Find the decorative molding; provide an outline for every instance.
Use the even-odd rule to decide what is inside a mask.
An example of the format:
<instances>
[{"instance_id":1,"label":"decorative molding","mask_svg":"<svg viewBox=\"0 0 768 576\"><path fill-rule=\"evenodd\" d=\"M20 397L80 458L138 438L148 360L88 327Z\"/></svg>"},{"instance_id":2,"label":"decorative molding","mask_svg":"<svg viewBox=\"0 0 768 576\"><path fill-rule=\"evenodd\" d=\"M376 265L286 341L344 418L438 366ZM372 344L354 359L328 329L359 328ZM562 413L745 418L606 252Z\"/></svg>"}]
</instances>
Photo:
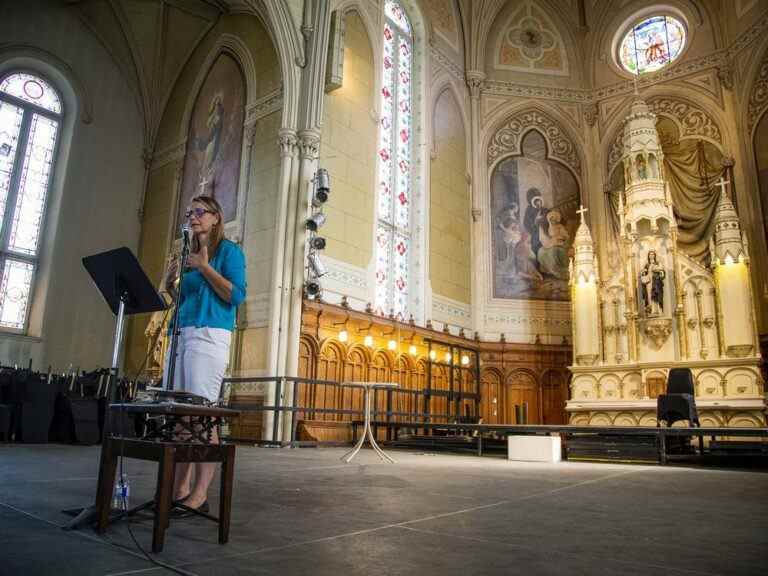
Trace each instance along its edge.
<instances>
[{"instance_id":1,"label":"decorative molding","mask_svg":"<svg viewBox=\"0 0 768 576\"><path fill-rule=\"evenodd\" d=\"M324 301L335 301L333 297L327 297L326 292L340 296L344 296L363 304L369 301L372 293L368 288L368 274L367 270L327 256L322 254L321 258L327 269L327 273L321 277L320 281L324 294Z\"/></svg>"},{"instance_id":2,"label":"decorative molding","mask_svg":"<svg viewBox=\"0 0 768 576\"><path fill-rule=\"evenodd\" d=\"M523 326L521 327L543 328L566 329L570 330L571 326L571 320L566 318L557 318L549 315L543 316L536 316L522 313L518 314L514 313L488 312L484 315L484 322L486 323Z\"/></svg>"},{"instance_id":3,"label":"decorative molding","mask_svg":"<svg viewBox=\"0 0 768 576\"><path fill-rule=\"evenodd\" d=\"M766 14L748 30L737 37L731 45L727 49L727 53L729 57L735 57L739 52L747 47L753 42L763 36L766 29L768 29L768 14Z\"/></svg>"},{"instance_id":4,"label":"decorative molding","mask_svg":"<svg viewBox=\"0 0 768 576\"><path fill-rule=\"evenodd\" d=\"M581 162L575 144L557 122L540 110L525 110L517 113L499 129L495 133L488 147L487 156L487 165L491 165L502 156L520 153L520 139L531 128L538 128L546 138L549 148L549 156L560 160L573 169L577 175L581 175Z\"/></svg>"},{"instance_id":5,"label":"decorative molding","mask_svg":"<svg viewBox=\"0 0 768 576\"><path fill-rule=\"evenodd\" d=\"M283 103L283 94L282 87L281 87L268 94L258 99L246 107L245 120L246 125L258 121L258 120L282 109Z\"/></svg>"},{"instance_id":6,"label":"decorative molding","mask_svg":"<svg viewBox=\"0 0 768 576\"><path fill-rule=\"evenodd\" d=\"M553 24L548 15L531 1L524 1L509 17L503 27L503 32L499 34L493 50L494 68L532 74L542 74L564 76L569 76L568 59L564 41L557 27Z\"/></svg>"},{"instance_id":7,"label":"decorative molding","mask_svg":"<svg viewBox=\"0 0 768 576\"><path fill-rule=\"evenodd\" d=\"M433 61L435 63L441 68L445 70L463 83L466 79L463 68L457 64L447 55L437 47L433 45L430 45L430 54Z\"/></svg>"},{"instance_id":8,"label":"decorative molding","mask_svg":"<svg viewBox=\"0 0 768 576\"><path fill-rule=\"evenodd\" d=\"M447 321L450 324L469 328L471 324L471 305L454 300L437 294L433 294L432 299L432 319L441 322Z\"/></svg>"},{"instance_id":9,"label":"decorative molding","mask_svg":"<svg viewBox=\"0 0 768 576\"><path fill-rule=\"evenodd\" d=\"M587 124L590 128L595 126L598 117L599 111L598 107L596 103L591 103L583 106L583 113L584 119Z\"/></svg>"},{"instance_id":10,"label":"decorative molding","mask_svg":"<svg viewBox=\"0 0 768 576\"><path fill-rule=\"evenodd\" d=\"M152 171L156 170L172 162L183 159L186 151L186 139L185 139L178 143L167 147L156 154L152 159L150 169Z\"/></svg>"},{"instance_id":11,"label":"decorative molding","mask_svg":"<svg viewBox=\"0 0 768 576\"><path fill-rule=\"evenodd\" d=\"M527 85L516 82L496 80L486 80L483 84L483 93L488 94L511 97L558 100L581 103L590 102L594 99L591 90L550 87Z\"/></svg>"},{"instance_id":12,"label":"decorative molding","mask_svg":"<svg viewBox=\"0 0 768 576\"><path fill-rule=\"evenodd\" d=\"M758 74L752 86L749 98L747 110L747 123L748 131L751 135L752 130L768 106L768 51L764 56L760 66Z\"/></svg>"}]
</instances>

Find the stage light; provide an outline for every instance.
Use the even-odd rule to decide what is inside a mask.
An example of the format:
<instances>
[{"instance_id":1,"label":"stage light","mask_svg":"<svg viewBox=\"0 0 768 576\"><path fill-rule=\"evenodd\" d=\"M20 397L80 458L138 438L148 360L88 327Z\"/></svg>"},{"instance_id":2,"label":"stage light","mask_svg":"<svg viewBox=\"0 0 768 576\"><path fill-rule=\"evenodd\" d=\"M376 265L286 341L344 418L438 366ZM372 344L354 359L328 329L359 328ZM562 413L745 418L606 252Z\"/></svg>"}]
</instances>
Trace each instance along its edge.
<instances>
[{"instance_id":1,"label":"stage light","mask_svg":"<svg viewBox=\"0 0 768 576\"><path fill-rule=\"evenodd\" d=\"M437 356L437 354L435 350L431 350L429 353L430 360L435 360Z\"/></svg>"},{"instance_id":2,"label":"stage light","mask_svg":"<svg viewBox=\"0 0 768 576\"><path fill-rule=\"evenodd\" d=\"M392 351L396 350L397 348L397 343L395 340L391 339L388 342L388 349Z\"/></svg>"},{"instance_id":3,"label":"stage light","mask_svg":"<svg viewBox=\"0 0 768 576\"><path fill-rule=\"evenodd\" d=\"M313 195L312 204L313 206L318 207L328 200L330 192L330 179L327 170L322 168L317 171L315 179L315 187Z\"/></svg>"},{"instance_id":4,"label":"stage light","mask_svg":"<svg viewBox=\"0 0 768 576\"><path fill-rule=\"evenodd\" d=\"M461 360L461 364L464 366L468 365L470 361L470 359L468 355L462 355Z\"/></svg>"},{"instance_id":5,"label":"stage light","mask_svg":"<svg viewBox=\"0 0 768 576\"><path fill-rule=\"evenodd\" d=\"M411 344L409 347L409 354L412 356L416 356L417 354L417 349L415 345Z\"/></svg>"},{"instance_id":6,"label":"stage light","mask_svg":"<svg viewBox=\"0 0 768 576\"><path fill-rule=\"evenodd\" d=\"M311 253L308 257L309 264L315 277L318 278L326 274L327 272L327 268L322 262L319 257L316 253Z\"/></svg>"},{"instance_id":7,"label":"stage light","mask_svg":"<svg viewBox=\"0 0 768 576\"><path fill-rule=\"evenodd\" d=\"M316 232L319 228L323 226L326 220L326 216L322 213L319 212L314 214L306 220L306 228L312 232Z\"/></svg>"},{"instance_id":8,"label":"stage light","mask_svg":"<svg viewBox=\"0 0 768 576\"><path fill-rule=\"evenodd\" d=\"M319 236L315 236L310 239L310 247L316 250L321 250L325 249L326 245L326 239Z\"/></svg>"},{"instance_id":9,"label":"stage light","mask_svg":"<svg viewBox=\"0 0 768 576\"><path fill-rule=\"evenodd\" d=\"M365 346L370 348L373 347L373 337L370 335L366 335L364 339L364 344Z\"/></svg>"},{"instance_id":10,"label":"stage light","mask_svg":"<svg viewBox=\"0 0 768 576\"><path fill-rule=\"evenodd\" d=\"M445 355L445 359L446 363L450 363L452 359L452 355L450 352L446 352Z\"/></svg>"},{"instance_id":11,"label":"stage light","mask_svg":"<svg viewBox=\"0 0 768 576\"><path fill-rule=\"evenodd\" d=\"M305 287L307 295L313 297L317 296L320 292L321 288L319 283L314 281L309 281L311 282L307 282L306 287Z\"/></svg>"},{"instance_id":12,"label":"stage light","mask_svg":"<svg viewBox=\"0 0 768 576\"><path fill-rule=\"evenodd\" d=\"M348 333L346 329L339 331L339 333L338 338L340 342L347 342L348 340Z\"/></svg>"}]
</instances>

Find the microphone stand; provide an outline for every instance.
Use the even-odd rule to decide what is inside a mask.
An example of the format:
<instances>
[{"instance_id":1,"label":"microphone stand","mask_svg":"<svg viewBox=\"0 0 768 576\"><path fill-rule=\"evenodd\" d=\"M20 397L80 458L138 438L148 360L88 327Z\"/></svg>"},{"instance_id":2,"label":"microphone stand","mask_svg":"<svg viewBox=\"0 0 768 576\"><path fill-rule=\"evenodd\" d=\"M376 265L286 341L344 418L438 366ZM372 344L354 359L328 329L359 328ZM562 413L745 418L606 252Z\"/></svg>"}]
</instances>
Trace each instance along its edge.
<instances>
[{"instance_id":1,"label":"microphone stand","mask_svg":"<svg viewBox=\"0 0 768 576\"><path fill-rule=\"evenodd\" d=\"M170 391L174 390L174 380L177 355L178 341L181 331L178 322L181 297L182 284L190 248L190 231L187 227L182 227L182 245L181 258L179 272L179 283L177 293L174 299L175 307L172 319L171 344L170 343L168 374L165 388Z\"/></svg>"}]
</instances>

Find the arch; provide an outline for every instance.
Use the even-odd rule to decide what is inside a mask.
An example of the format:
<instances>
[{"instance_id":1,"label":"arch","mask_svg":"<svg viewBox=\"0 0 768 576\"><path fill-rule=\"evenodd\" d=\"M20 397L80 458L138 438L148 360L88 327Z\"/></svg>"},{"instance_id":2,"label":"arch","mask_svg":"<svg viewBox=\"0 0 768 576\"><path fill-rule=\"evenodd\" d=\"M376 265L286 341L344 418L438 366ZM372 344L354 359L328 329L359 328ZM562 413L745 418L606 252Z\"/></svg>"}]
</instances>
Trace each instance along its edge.
<instances>
[{"instance_id":1,"label":"arch","mask_svg":"<svg viewBox=\"0 0 768 576\"><path fill-rule=\"evenodd\" d=\"M488 73L506 72L516 74L545 74L579 80L581 76L579 63L571 61L571 56L580 53L577 41L568 22L572 17L562 11L560 2L551 3L546 0L525 0L521 2L507 3L489 24L482 62ZM541 53L528 58L525 52L520 49L521 43L519 39L515 42L518 52L517 59L528 60L527 65L506 64L499 61L502 45L506 42L513 44L509 34L514 19L520 22L525 21L540 35L539 46ZM559 68L537 69L531 66L537 61L550 59L553 51L563 60Z\"/></svg>"},{"instance_id":2,"label":"arch","mask_svg":"<svg viewBox=\"0 0 768 576\"><path fill-rule=\"evenodd\" d=\"M429 131L432 151L435 149L435 117L439 100L442 96L447 94L452 97L461 119L466 149L470 150L469 133L469 129L470 123L461 93L452 76L446 72L442 72L432 84L430 104L430 126Z\"/></svg>"},{"instance_id":3,"label":"arch","mask_svg":"<svg viewBox=\"0 0 768 576\"><path fill-rule=\"evenodd\" d=\"M361 20L365 29L366 34L374 61L374 70L379 70L381 65L382 55L378 45L374 40L379 38L378 27L372 18L370 14L361 0L343 0L336 6L335 10L340 11L345 18L349 13L354 12ZM372 104L372 108L376 107L375 100Z\"/></svg>"},{"instance_id":4,"label":"arch","mask_svg":"<svg viewBox=\"0 0 768 576\"><path fill-rule=\"evenodd\" d=\"M428 177L428 132L424 129L428 122L426 26L417 0L395 0L405 12L410 25L411 57L411 112L409 173L409 238L410 242L407 263L408 275L405 286L401 293L400 306L395 305L394 286L390 286L378 293L375 280L377 259L376 255L378 230L381 221L378 217L378 185L376 189L372 218L376 224L372 229L371 244L374 248L374 256L369 267L369 275L373 292L374 309L383 314L394 305L396 314L405 317L412 314L417 322L422 322L425 314L424 304L427 298L428 276L428 243L426 186L422 184ZM384 67L379 61L375 78L375 94L382 94ZM385 18L383 11L386 3L381 2L377 37L382 43ZM381 227L394 239L394 228L391 221ZM376 113L378 118L382 118L382 98L377 98ZM379 122L379 133L377 137L378 147L381 141L381 122ZM373 54L382 53L380 45Z\"/></svg>"},{"instance_id":5,"label":"arch","mask_svg":"<svg viewBox=\"0 0 768 576\"><path fill-rule=\"evenodd\" d=\"M613 423L611 416L611 414L604 412L594 412L589 418L589 426L611 426Z\"/></svg>"},{"instance_id":6,"label":"arch","mask_svg":"<svg viewBox=\"0 0 768 576\"><path fill-rule=\"evenodd\" d=\"M81 123L90 124L93 120L93 103L86 85L72 67L56 55L48 51L34 46L21 44L7 44L0 47L0 75L4 75L14 69L29 70L53 79L64 102L65 108L65 116L79 116Z\"/></svg>"},{"instance_id":7,"label":"arch","mask_svg":"<svg viewBox=\"0 0 768 576\"><path fill-rule=\"evenodd\" d=\"M633 414L629 412L620 412L614 417L613 424L615 426L632 426L630 427L638 426L638 421L637 417Z\"/></svg>"},{"instance_id":8,"label":"arch","mask_svg":"<svg viewBox=\"0 0 768 576\"><path fill-rule=\"evenodd\" d=\"M704 369L695 374L695 378L696 396L707 397L719 396L723 393L722 385L723 375L715 369Z\"/></svg>"},{"instance_id":9,"label":"arch","mask_svg":"<svg viewBox=\"0 0 768 576\"><path fill-rule=\"evenodd\" d=\"M245 81L246 93L245 109L246 113L256 100L256 69L254 60L247 45L237 36L227 33L223 33L217 38L216 42L207 53L196 75L191 88L187 97L179 128L178 140L181 142L187 139L192 112L201 88L213 66L221 55L225 54L231 56L240 67Z\"/></svg>"},{"instance_id":10,"label":"arch","mask_svg":"<svg viewBox=\"0 0 768 576\"><path fill-rule=\"evenodd\" d=\"M701 139L716 146L724 154L730 141L733 145L730 132L727 128L728 124L717 104L711 97L682 89L677 86L654 86L647 90L644 99L653 113L669 118L678 127L681 140L691 138ZM627 97L609 119L600 145L602 157L605 158L604 176L609 182L614 170L623 156L623 139L625 120L635 98Z\"/></svg>"},{"instance_id":11,"label":"arch","mask_svg":"<svg viewBox=\"0 0 768 576\"><path fill-rule=\"evenodd\" d=\"M53 169L49 177L49 186L41 220L33 278L28 297L24 331L25 335L39 338L43 333L43 324L49 292L53 284L51 277L55 244L68 169L70 152L77 118L84 124L89 124L93 121L92 104L84 84L70 66L56 56L44 50L24 45L0 46L0 77L18 71L41 76L56 90L62 102L63 113L58 117L58 136L54 150Z\"/></svg>"},{"instance_id":12,"label":"arch","mask_svg":"<svg viewBox=\"0 0 768 576\"><path fill-rule=\"evenodd\" d=\"M727 396L737 396L748 395L757 396L759 393L759 377L757 371L753 369L744 367L735 367L726 371L723 378L727 382L725 392Z\"/></svg>"},{"instance_id":13,"label":"arch","mask_svg":"<svg viewBox=\"0 0 768 576\"><path fill-rule=\"evenodd\" d=\"M298 107L300 91L301 67L306 61L304 38L300 36L291 14L291 10L286 0L259 0L258 4L253 5L255 13L259 16L268 32L280 63L283 89L283 114L281 128L286 129L295 129L298 122Z\"/></svg>"},{"instance_id":14,"label":"arch","mask_svg":"<svg viewBox=\"0 0 768 576\"><path fill-rule=\"evenodd\" d=\"M636 2L630 2L616 11L611 0L599 0L591 13L597 15L597 20L591 28L598 31L586 51L587 61L593 63L590 67L588 74L590 82L594 85L597 68L604 65L601 54L608 54L611 68L625 78L632 76L614 61L614 55L622 34L632 22L656 12L671 8L668 12L682 16L687 24L687 45L692 45L697 29L708 22L718 44L724 42L718 25L712 25L712 16L706 7L702 8L695 0L662 0L662 3L646 4L641 5ZM682 54L676 63L682 63L686 54Z\"/></svg>"},{"instance_id":15,"label":"arch","mask_svg":"<svg viewBox=\"0 0 768 576\"><path fill-rule=\"evenodd\" d=\"M737 412L729 415L727 422L727 427L763 427L765 422L753 414L745 412Z\"/></svg>"},{"instance_id":16,"label":"arch","mask_svg":"<svg viewBox=\"0 0 768 576\"><path fill-rule=\"evenodd\" d=\"M557 110L545 104L531 104L527 103L502 106L494 112L487 122L480 149L485 151L488 174L492 172L496 165L506 157L520 154L520 146L524 137L531 129L535 129L543 135L548 145L548 157L559 161L572 171L581 189L584 176L581 169L584 165L583 152L583 141Z\"/></svg>"},{"instance_id":17,"label":"arch","mask_svg":"<svg viewBox=\"0 0 768 576\"><path fill-rule=\"evenodd\" d=\"M657 421L655 412L646 412L641 415L637 420L639 426L651 427L655 427L657 425Z\"/></svg>"}]
</instances>

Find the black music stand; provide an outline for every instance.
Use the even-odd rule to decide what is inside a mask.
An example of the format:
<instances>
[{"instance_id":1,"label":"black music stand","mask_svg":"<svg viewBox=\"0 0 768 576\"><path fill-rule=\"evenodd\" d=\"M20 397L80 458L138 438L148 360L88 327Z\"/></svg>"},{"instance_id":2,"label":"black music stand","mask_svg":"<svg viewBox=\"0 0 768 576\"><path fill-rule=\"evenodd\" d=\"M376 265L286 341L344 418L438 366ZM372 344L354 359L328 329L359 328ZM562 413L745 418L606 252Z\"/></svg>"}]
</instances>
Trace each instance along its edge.
<instances>
[{"instance_id":1,"label":"black music stand","mask_svg":"<svg viewBox=\"0 0 768 576\"><path fill-rule=\"evenodd\" d=\"M119 369L119 358L124 326L124 317L128 315L166 310L167 305L144 272L135 256L129 248L122 247L82 258L83 264L112 311L117 317L110 378L105 395L109 404L111 382L117 388L117 380ZM78 528L95 520L95 505L82 510L65 528L70 530ZM104 436L109 435L110 421L108 410L105 420Z\"/></svg>"},{"instance_id":2,"label":"black music stand","mask_svg":"<svg viewBox=\"0 0 768 576\"><path fill-rule=\"evenodd\" d=\"M129 248L123 247L82 258L83 264L112 311L117 316L117 320L112 359L112 377L116 383L119 367L119 357L123 334L124 316L165 310L167 305L144 272L136 258Z\"/></svg>"}]
</instances>

